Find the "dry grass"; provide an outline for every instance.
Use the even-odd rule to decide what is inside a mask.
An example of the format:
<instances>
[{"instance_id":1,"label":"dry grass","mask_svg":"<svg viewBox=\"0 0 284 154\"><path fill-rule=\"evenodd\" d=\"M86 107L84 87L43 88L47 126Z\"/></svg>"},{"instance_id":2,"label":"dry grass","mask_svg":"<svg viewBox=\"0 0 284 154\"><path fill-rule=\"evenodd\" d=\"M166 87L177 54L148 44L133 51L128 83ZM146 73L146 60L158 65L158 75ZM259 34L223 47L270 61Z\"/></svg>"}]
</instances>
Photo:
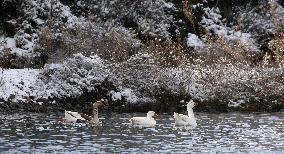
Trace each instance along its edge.
<instances>
[{"instance_id":1,"label":"dry grass","mask_svg":"<svg viewBox=\"0 0 284 154\"><path fill-rule=\"evenodd\" d=\"M268 5L269 3L269 10L270 10L269 12L272 18L272 20L276 29L276 34L281 34L283 32L280 19L279 18L276 13L276 3L275 5L276 1L274 0L269 0Z\"/></svg>"},{"instance_id":2,"label":"dry grass","mask_svg":"<svg viewBox=\"0 0 284 154\"><path fill-rule=\"evenodd\" d=\"M53 35L53 31L48 27L44 28L42 28L39 34L40 34L39 36L39 40L37 45L37 49L35 49L43 53L48 55L52 53L54 50L56 46L55 45L56 40L55 39Z\"/></svg>"},{"instance_id":3,"label":"dry grass","mask_svg":"<svg viewBox=\"0 0 284 154\"><path fill-rule=\"evenodd\" d=\"M190 6L189 1L185 0L186 1L182 1L183 5L183 8L182 9L185 16L189 21L193 28L195 33L197 33L196 26L195 28L194 14L191 12L193 12L191 7Z\"/></svg>"},{"instance_id":4,"label":"dry grass","mask_svg":"<svg viewBox=\"0 0 284 154\"><path fill-rule=\"evenodd\" d=\"M268 43L269 49L273 52L273 56L272 56L275 61L277 65L279 65L283 66L284 64L284 33L282 32L280 33L278 33L275 38ZM272 58L271 59L272 61Z\"/></svg>"},{"instance_id":5,"label":"dry grass","mask_svg":"<svg viewBox=\"0 0 284 154\"><path fill-rule=\"evenodd\" d=\"M89 31L83 29L79 27L63 29L61 35L55 36L56 32L52 29L48 27L46 27L41 29L37 46L35 50L38 51L43 54L48 55L49 59L49 62L54 62L54 59L62 58L63 59L67 58L71 56L76 53L87 53L91 51L92 49L92 38Z\"/></svg>"},{"instance_id":6,"label":"dry grass","mask_svg":"<svg viewBox=\"0 0 284 154\"><path fill-rule=\"evenodd\" d=\"M80 28L82 27L69 28L63 29L60 36L56 36L54 31L48 27L42 29L40 33L39 41L36 50L43 54L47 54L50 59L49 62L54 62L54 59L65 59L77 53L81 53L84 55L89 55L93 53L97 54L103 58L108 60L112 62L119 62L127 60L134 53L135 47L131 46L133 42L129 42L129 41L125 35L112 28L105 32L101 32L103 36L98 36L97 32L93 32L94 26L93 28L91 24L89 27Z\"/></svg>"},{"instance_id":7,"label":"dry grass","mask_svg":"<svg viewBox=\"0 0 284 154\"><path fill-rule=\"evenodd\" d=\"M284 33L281 24L281 22L276 12L276 1L274 0L269 0L268 5L269 3L270 10L269 12L272 18L272 20L276 30L275 33L276 33L274 39L268 42L268 46L272 54L273 55L268 55L271 57L266 56L265 58L271 61L274 60L275 64L281 67L283 67L284 63Z\"/></svg>"},{"instance_id":8,"label":"dry grass","mask_svg":"<svg viewBox=\"0 0 284 154\"><path fill-rule=\"evenodd\" d=\"M258 59L260 59L260 55L257 54L253 52L249 51L246 45L239 41L238 41L234 43L230 43L223 38L221 37L215 36L209 35L211 34L206 33L207 43L207 47L202 49L197 53L193 54L193 56L192 57L196 64L197 62L201 65L206 65L225 64L223 65L241 63L249 65L255 65Z\"/></svg>"},{"instance_id":9,"label":"dry grass","mask_svg":"<svg viewBox=\"0 0 284 154\"><path fill-rule=\"evenodd\" d=\"M73 28L69 28L63 29L61 35L56 35L56 32L52 29L48 27L44 27L46 28L42 28L39 34L39 40L35 49L35 51L39 52L44 55L48 56L48 61L49 63L53 62L57 62L59 60L64 60L64 59L69 57L76 53L87 53L91 51L92 49L92 40L91 33L78 27Z\"/></svg>"},{"instance_id":10,"label":"dry grass","mask_svg":"<svg viewBox=\"0 0 284 154\"><path fill-rule=\"evenodd\" d=\"M176 67L187 63L188 62L186 52L186 50L183 45L179 42L161 42L157 40L155 41L150 41L147 45L147 46L144 50L152 54L158 59L158 63L160 66L171 67Z\"/></svg>"},{"instance_id":11,"label":"dry grass","mask_svg":"<svg viewBox=\"0 0 284 154\"><path fill-rule=\"evenodd\" d=\"M0 68L10 68L12 64L12 58L11 49L9 48L4 48L2 52L2 55L0 57Z\"/></svg>"},{"instance_id":12,"label":"dry grass","mask_svg":"<svg viewBox=\"0 0 284 154\"><path fill-rule=\"evenodd\" d=\"M103 58L108 60L112 62L122 62L127 60L132 55L137 52L135 48L131 45L131 42L125 38L125 36L114 29L112 28L106 33L105 34L99 41L95 42L95 43L94 47L96 51L95 52Z\"/></svg>"},{"instance_id":13,"label":"dry grass","mask_svg":"<svg viewBox=\"0 0 284 154\"><path fill-rule=\"evenodd\" d=\"M74 27L76 28L69 29L65 29L63 30L61 38L62 44L61 43L62 49L65 49L65 56L69 57L70 56L76 53L81 53L86 54L92 51L92 41L91 28L83 29L79 27Z\"/></svg>"}]
</instances>

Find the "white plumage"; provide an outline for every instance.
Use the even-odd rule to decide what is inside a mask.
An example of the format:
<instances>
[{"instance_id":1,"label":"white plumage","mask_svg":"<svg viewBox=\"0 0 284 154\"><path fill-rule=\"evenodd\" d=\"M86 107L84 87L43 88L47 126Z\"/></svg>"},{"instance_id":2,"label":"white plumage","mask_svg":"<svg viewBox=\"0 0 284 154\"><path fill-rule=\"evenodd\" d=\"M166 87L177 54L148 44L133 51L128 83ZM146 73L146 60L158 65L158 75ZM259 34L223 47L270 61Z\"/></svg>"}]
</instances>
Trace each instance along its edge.
<instances>
[{"instance_id":1,"label":"white plumage","mask_svg":"<svg viewBox=\"0 0 284 154\"><path fill-rule=\"evenodd\" d=\"M187 103L187 107L188 115L179 114L174 112L175 126L189 126L196 127L197 125L196 120L194 116L193 110L192 108L198 104L196 103L195 102L191 100L191 101Z\"/></svg>"},{"instance_id":2,"label":"white plumage","mask_svg":"<svg viewBox=\"0 0 284 154\"><path fill-rule=\"evenodd\" d=\"M65 122L70 123L75 123L79 120L85 121L85 120L78 112L74 112L68 111L65 110Z\"/></svg>"},{"instance_id":3,"label":"white plumage","mask_svg":"<svg viewBox=\"0 0 284 154\"><path fill-rule=\"evenodd\" d=\"M156 122L154 118L152 117L156 115L157 114L153 111L148 111L147 116L148 117L134 117L130 119L130 123L133 125L146 126L152 126L156 125Z\"/></svg>"}]
</instances>

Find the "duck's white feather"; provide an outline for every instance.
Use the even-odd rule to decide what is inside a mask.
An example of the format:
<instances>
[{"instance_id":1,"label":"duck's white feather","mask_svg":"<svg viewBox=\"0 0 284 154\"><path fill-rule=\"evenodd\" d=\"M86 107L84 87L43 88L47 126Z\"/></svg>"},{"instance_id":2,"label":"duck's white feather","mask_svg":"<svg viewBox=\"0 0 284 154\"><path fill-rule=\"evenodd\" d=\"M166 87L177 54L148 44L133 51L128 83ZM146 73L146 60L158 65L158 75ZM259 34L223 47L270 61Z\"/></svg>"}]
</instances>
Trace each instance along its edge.
<instances>
[{"instance_id":1,"label":"duck's white feather","mask_svg":"<svg viewBox=\"0 0 284 154\"><path fill-rule=\"evenodd\" d=\"M197 126L196 120L194 116L193 110L192 109L195 105L196 104L192 101L190 101L189 103L188 101L187 107L188 115L179 114L174 112L175 126L190 126L194 127Z\"/></svg>"},{"instance_id":2,"label":"duck's white feather","mask_svg":"<svg viewBox=\"0 0 284 154\"><path fill-rule=\"evenodd\" d=\"M196 120L193 118L186 115L175 113L174 112L175 126L197 126Z\"/></svg>"},{"instance_id":3,"label":"duck's white feather","mask_svg":"<svg viewBox=\"0 0 284 154\"><path fill-rule=\"evenodd\" d=\"M154 118L152 117L156 114L155 113L154 111L150 111L147 113L147 117L134 117L130 119L130 123L133 125L146 126L152 126L156 125L156 122Z\"/></svg>"},{"instance_id":4,"label":"duck's white feather","mask_svg":"<svg viewBox=\"0 0 284 154\"><path fill-rule=\"evenodd\" d=\"M134 117L130 119L131 124L134 125L147 125L151 126L156 125L156 121L152 118L153 119L150 119L146 117Z\"/></svg>"},{"instance_id":5,"label":"duck's white feather","mask_svg":"<svg viewBox=\"0 0 284 154\"><path fill-rule=\"evenodd\" d=\"M68 123L76 123L78 119L79 120L85 120L78 112L74 112L68 111L65 110L65 121Z\"/></svg>"}]
</instances>

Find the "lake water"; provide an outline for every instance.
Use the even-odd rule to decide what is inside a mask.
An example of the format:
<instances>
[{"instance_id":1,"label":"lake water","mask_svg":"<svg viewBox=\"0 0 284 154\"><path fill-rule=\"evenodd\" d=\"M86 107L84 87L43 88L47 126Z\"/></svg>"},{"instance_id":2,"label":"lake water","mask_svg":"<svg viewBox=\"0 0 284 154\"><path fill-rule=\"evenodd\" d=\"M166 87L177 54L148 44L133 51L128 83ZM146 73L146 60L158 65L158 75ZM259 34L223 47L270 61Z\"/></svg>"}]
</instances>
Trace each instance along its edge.
<instances>
[{"instance_id":1,"label":"lake water","mask_svg":"<svg viewBox=\"0 0 284 154\"><path fill-rule=\"evenodd\" d=\"M30 113L12 114L0 113L0 153L98 153L284 153L284 113L262 114L245 114L241 113L219 114L196 113L198 126L191 130L181 129L177 129L173 127L174 120L172 115L168 114L160 115L157 119L157 125L152 128L142 128L130 126L128 119L133 116L143 116L146 114L136 113L126 114L110 113L101 115L102 126L78 125L65 125L58 121L63 117L63 113L41 114Z\"/></svg>"}]
</instances>

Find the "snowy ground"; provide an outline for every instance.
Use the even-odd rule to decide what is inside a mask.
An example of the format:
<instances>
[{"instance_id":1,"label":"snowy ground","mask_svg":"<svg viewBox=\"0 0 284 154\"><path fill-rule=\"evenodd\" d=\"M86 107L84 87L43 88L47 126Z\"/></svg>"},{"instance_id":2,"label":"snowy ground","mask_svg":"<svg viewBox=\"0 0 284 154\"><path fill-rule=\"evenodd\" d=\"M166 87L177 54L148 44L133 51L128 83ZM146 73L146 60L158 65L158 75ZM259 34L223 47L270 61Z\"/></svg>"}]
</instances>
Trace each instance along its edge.
<instances>
[{"instance_id":1,"label":"snowy ground","mask_svg":"<svg viewBox=\"0 0 284 154\"><path fill-rule=\"evenodd\" d=\"M42 69L1 69L0 80L0 95L3 100L12 102L25 101L26 97L31 96L35 98L57 98L76 97L82 95L83 91L86 90L90 91L94 89L95 86L100 84L109 75L108 71L104 66L103 60L96 56L91 57L87 58L79 54L61 64L51 64Z\"/></svg>"},{"instance_id":2,"label":"snowy ground","mask_svg":"<svg viewBox=\"0 0 284 154\"><path fill-rule=\"evenodd\" d=\"M176 95L184 97L188 96L194 99L206 102L206 100L212 98L221 101L229 101L228 107L238 107L250 102L251 98L258 99L261 97L269 99L269 96L275 94L275 100L266 100L267 102L281 105L282 100L277 98L284 91L284 86L281 78L281 71L272 69L254 69L248 68L247 69L225 67L216 70L212 68L195 68L192 66L186 69L172 68L164 69L152 74L146 70L137 70L131 75L135 69L131 68L126 68L122 74L127 76L127 78L115 73L111 72L103 61L98 57L87 58L81 55L78 55L62 64L54 65L49 65L43 69L1 69L0 80L0 89L1 103L6 102L28 102L30 95L38 104L42 105L38 98L43 98L47 100L54 98L64 99L65 98L77 98L82 95L86 91L94 91L97 86L101 86L102 82L107 78L114 83L115 89L106 89L109 91L105 95L110 94L113 101L120 101L124 100L129 103L133 104L138 103L156 103L155 93L162 97L172 97L168 95L163 95L163 90L174 96ZM146 80L140 75L150 73ZM153 95L146 95L152 92ZM206 77L201 75L206 73ZM244 93L239 91L244 89Z\"/></svg>"}]
</instances>

